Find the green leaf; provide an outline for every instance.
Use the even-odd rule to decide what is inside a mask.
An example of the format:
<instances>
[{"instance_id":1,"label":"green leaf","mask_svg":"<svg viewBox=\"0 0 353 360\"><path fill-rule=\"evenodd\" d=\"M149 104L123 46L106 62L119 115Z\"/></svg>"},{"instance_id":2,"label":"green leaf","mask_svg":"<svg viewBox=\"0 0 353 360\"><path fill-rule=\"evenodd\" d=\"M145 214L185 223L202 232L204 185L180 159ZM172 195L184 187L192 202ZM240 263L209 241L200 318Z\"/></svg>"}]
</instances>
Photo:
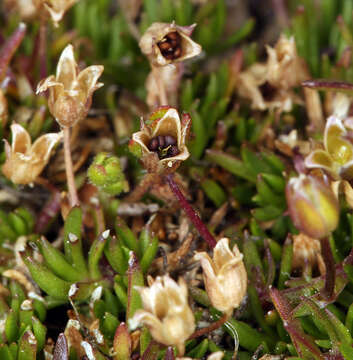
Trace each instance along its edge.
<instances>
[{"instance_id":1,"label":"green leaf","mask_svg":"<svg viewBox=\"0 0 353 360\"><path fill-rule=\"evenodd\" d=\"M215 163L220 166L227 170L233 174L254 183L256 182L256 174L255 174L247 169L243 162L233 156L221 151L208 149L210 150L206 150L207 158L209 161Z\"/></svg>"},{"instance_id":2,"label":"green leaf","mask_svg":"<svg viewBox=\"0 0 353 360\"><path fill-rule=\"evenodd\" d=\"M64 280L72 282L76 282L82 279L82 274L77 270L68 262L63 254L59 250L55 248L42 236L37 242L39 246L41 252L45 260L47 266L52 270L54 274L58 276Z\"/></svg>"},{"instance_id":3,"label":"green leaf","mask_svg":"<svg viewBox=\"0 0 353 360\"><path fill-rule=\"evenodd\" d=\"M6 318L5 325L5 333L8 343L15 342L17 339L19 334L18 331L19 330L18 325L18 317L16 312L12 309L11 309L8 314Z\"/></svg>"},{"instance_id":4,"label":"green leaf","mask_svg":"<svg viewBox=\"0 0 353 360\"><path fill-rule=\"evenodd\" d=\"M126 318L127 324L130 318L131 319L136 311L142 307L142 301L139 293L135 287L140 285L140 287L144 286L144 277L135 254L131 251L130 255L128 273L128 292Z\"/></svg>"},{"instance_id":5,"label":"green leaf","mask_svg":"<svg viewBox=\"0 0 353 360\"><path fill-rule=\"evenodd\" d=\"M22 255L23 260L31 274L31 275L40 288L48 294L57 299L64 300L68 300L68 294L71 284L71 283L61 279L55 275L45 266L37 262L28 256Z\"/></svg>"},{"instance_id":6,"label":"green leaf","mask_svg":"<svg viewBox=\"0 0 353 360\"><path fill-rule=\"evenodd\" d=\"M219 207L227 200L227 197L222 187L216 182L210 179L206 179L201 182L201 186L203 190L204 190L206 194L218 208Z\"/></svg>"},{"instance_id":7,"label":"green leaf","mask_svg":"<svg viewBox=\"0 0 353 360\"><path fill-rule=\"evenodd\" d=\"M114 338L113 346L115 355L113 360L125 360L130 359L130 357L132 349L132 341L128 330L125 324L126 323L121 323L117 329Z\"/></svg>"},{"instance_id":8,"label":"green leaf","mask_svg":"<svg viewBox=\"0 0 353 360\"><path fill-rule=\"evenodd\" d=\"M150 241L147 248L143 251L143 256L140 262L140 266L143 273L146 273L151 264L155 257L158 250L158 246L159 244L157 236L153 236Z\"/></svg>"},{"instance_id":9,"label":"green leaf","mask_svg":"<svg viewBox=\"0 0 353 360\"><path fill-rule=\"evenodd\" d=\"M278 286L279 290L284 288L285 281L289 279L292 267L293 247L292 240L288 237L285 241L284 245L282 248L282 258L281 262L279 275Z\"/></svg>"},{"instance_id":10,"label":"green leaf","mask_svg":"<svg viewBox=\"0 0 353 360\"><path fill-rule=\"evenodd\" d=\"M101 258L103 254L104 248L107 241L110 236L109 234L109 230L104 230L92 244L88 254L88 267L90 275L91 278L97 280L101 278L101 272L99 268L99 261Z\"/></svg>"},{"instance_id":11,"label":"green leaf","mask_svg":"<svg viewBox=\"0 0 353 360\"><path fill-rule=\"evenodd\" d=\"M28 330L22 336L19 343L18 353L17 360L36 360L36 355L37 341L35 337L32 332Z\"/></svg>"},{"instance_id":12,"label":"green leaf","mask_svg":"<svg viewBox=\"0 0 353 360\"><path fill-rule=\"evenodd\" d=\"M37 350L38 352L42 350L45 344L46 338L46 334L47 330L45 326L35 317L33 315L32 320L32 325L34 336L36 337L37 343Z\"/></svg>"},{"instance_id":13,"label":"green leaf","mask_svg":"<svg viewBox=\"0 0 353 360\"><path fill-rule=\"evenodd\" d=\"M82 250L81 230L82 226L82 210L78 207L73 207L67 216L64 226L64 246L66 257L71 263L74 267L77 270L81 273L83 278L88 275L86 263Z\"/></svg>"},{"instance_id":14,"label":"green leaf","mask_svg":"<svg viewBox=\"0 0 353 360\"><path fill-rule=\"evenodd\" d=\"M126 224L122 218L118 217L115 223L115 230L118 237L128 249L134 251L137 255L141 255L139 251L140 249L139 250L138 242L135 236L131 230Z\"/></svg>"}]
</instances>

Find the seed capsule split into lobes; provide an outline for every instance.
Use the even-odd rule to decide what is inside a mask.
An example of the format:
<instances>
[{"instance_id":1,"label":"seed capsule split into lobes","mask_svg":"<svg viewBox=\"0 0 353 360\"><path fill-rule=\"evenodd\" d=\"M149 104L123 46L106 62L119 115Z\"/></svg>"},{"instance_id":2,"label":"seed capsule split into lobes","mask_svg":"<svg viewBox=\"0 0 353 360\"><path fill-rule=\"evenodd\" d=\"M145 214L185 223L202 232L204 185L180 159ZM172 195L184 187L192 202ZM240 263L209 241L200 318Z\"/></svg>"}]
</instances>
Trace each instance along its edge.
<instances>
[{"instance_id":1,"label":"seed capsule split into lobes","mask_svg":"<svg viewBox=\"0 0 353 360\"><path fill-rule=\"evenodd\" d=\"M159 136L152 138L149 143L148 147L150 151L157 152L160 159L162 159L175 156L179 154L179 150L177 146L177 142L175 138L174 137L169 135L163 136L164 135L159 135Z\"/></svg>"},{"instance_id":2,"label":"seed capsule split into lobes","mask_svg":"<svg viewBox=\"0 0 353 360\"><path fill-rule=\"evenodd\" d=\"M173 60L179 58L182 54L182 49L181 47L182 39L179 33L175 31L169 33L160 41L157 44L163 56L168 60Z\"/></svg>"}]
</instances>

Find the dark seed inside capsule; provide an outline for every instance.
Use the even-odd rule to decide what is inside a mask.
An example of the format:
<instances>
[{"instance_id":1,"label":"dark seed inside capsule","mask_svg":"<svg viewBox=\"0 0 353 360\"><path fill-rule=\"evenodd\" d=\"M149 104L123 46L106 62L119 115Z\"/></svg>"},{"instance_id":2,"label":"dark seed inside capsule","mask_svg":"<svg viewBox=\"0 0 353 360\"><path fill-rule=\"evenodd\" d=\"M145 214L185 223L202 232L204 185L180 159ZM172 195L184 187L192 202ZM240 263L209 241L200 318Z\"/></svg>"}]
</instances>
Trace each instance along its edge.
<instances>
[{"instance_id":1,"label":"dark seed inside capsule","mask_svg":"<svg viewBox=\"0 0 353 360\"><path fill-rule=\"evenodd\" d=\"M152 138L150 141L148 146L149 150L153 151L157 151L158 149L158 144L159 146L158 139L156 138Z\"/></svg>"},{"instance_id":2,"label":"dark seed inside capsule","mask_svg":"<svg viewBox=\"0 0 353 360\"><path fill-rule=\"evenodd\" d=\"M163 149L165 146L165 137L163 136L158 136L157 138L159 146L159 148Z\"/></svg>"},{"instance_id":3,"label":"dark seed inside capsule","mask_svg":"<svg viewBox=\"0 0 353 360\"><path fill-rule=\"evenodd\" d=\"M157 152L158 154L159 159L162 159L174 156L176 156L179 152L176 139L172 136L168 135L162 136L164 135L159 135L159 136L152 138L149 142L148 147L150 151Z\"/></svg>"},{"instance_id":4,"label":"dark seed inside capsule","mask_svg":"<svg viewBox=\"0 0 353 360\"><path fill-rule=\"evenodd\" d=\"M180 35L179 33L175 31L176 32L171 32L169 33L160 41L157 44L163 56L168 60L173 60L179 58L182 54L181 44L182 40Z\"/></svg>"},{"instance_id":5,"label":"dark seed inside capsule","mask_svg":"<svg viewBox=\"0 0 353 360\"><path fill-rule=\"evenodd\" d=\"M167 153L167 157L172 157L178 155L179 151L178 147L175 145L171 145L173 146L170 146Z\"/></svg>"},{"instance_id":6,"label":"dark seed inside capsule","mask_svg":"<svg viewBox=\"0 0 353 360\"><path fill-rule=\"evenodd\" d=\"M174 145L176 145L176 140L173 136L167 135L165 137L165 146Z\"/></svg>"},{"instance_id":7,"label":"dark seed inside capsule","mask_svg":"<svg viewBox=\"0 0 353 360\"><path fill-rule=\"evenodd\" d=\"M261 93L265 101L269 101L273 100L276 94L277 90L277 89L268 82L265 82L264 84L259 87Z\"/></svg>"}]
</instances>

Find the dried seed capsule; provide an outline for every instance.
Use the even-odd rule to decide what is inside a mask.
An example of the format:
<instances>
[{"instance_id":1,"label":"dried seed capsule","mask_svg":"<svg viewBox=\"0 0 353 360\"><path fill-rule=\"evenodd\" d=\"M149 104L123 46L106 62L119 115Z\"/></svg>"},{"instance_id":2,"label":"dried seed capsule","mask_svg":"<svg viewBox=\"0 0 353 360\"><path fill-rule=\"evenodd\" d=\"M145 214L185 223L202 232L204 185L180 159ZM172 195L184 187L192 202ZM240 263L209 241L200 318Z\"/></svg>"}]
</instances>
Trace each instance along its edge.
<instances>
[{"instance_id":1,"label":"dried seed capsule","mask_svg":"<svg viewBox=\"0 0 353 360\"><path fill-rule=\"evenodd\" d=\"M139 44L142 51L149 59L154 66L163 66L175 62L179 62L191 58L200 54L201 50L201 46L193 41L192 41L190 37L195 26L196 25L186 26L179 26L174 24L162 23L153 23L141 38Z\"/></svg>"}]
</instances>

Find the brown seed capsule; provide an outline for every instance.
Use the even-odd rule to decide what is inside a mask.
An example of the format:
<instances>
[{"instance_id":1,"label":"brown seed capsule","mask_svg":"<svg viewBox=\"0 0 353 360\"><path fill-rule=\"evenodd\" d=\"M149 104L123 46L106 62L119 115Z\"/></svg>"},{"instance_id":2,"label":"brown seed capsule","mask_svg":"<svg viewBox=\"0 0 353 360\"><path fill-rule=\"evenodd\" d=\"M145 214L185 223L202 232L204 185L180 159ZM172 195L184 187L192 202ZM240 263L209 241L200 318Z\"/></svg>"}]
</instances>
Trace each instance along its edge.
<instances>
[{"instance_id":1,"label":"brown seed capsule","mask_svg":"<svg viewBox=\"0 0 353 360\"><path fill-rule=\"evenodd\" d=\"M180 163L188 158L189 153L185 144L191 124L191 118L188 114L184 113L181 119L176 109L167 107L161 107L151 114L149 123L144 123L140 131L134 134L129 144L130 150L143 161L145 167L151 172L163 173L173 171L180 165ZM163 147L161 147L159 141L163 137ZM159 142L157 147L156 142L153 139ZM152 168L153 161L155 163Z\"/></svg>"},{"instance_id":2,"label":"brown seed capsule","mask_svg":"<svg viewBox=\"0 0 353 360\"><path fill-rule=\"evenodd\" d=\"M169 60L176 59L180 57L182 53L181 48L181 37L178 32L174 31L169 33L159 42L157 44L163 56Z\"/></svg>"}]
</instances>

